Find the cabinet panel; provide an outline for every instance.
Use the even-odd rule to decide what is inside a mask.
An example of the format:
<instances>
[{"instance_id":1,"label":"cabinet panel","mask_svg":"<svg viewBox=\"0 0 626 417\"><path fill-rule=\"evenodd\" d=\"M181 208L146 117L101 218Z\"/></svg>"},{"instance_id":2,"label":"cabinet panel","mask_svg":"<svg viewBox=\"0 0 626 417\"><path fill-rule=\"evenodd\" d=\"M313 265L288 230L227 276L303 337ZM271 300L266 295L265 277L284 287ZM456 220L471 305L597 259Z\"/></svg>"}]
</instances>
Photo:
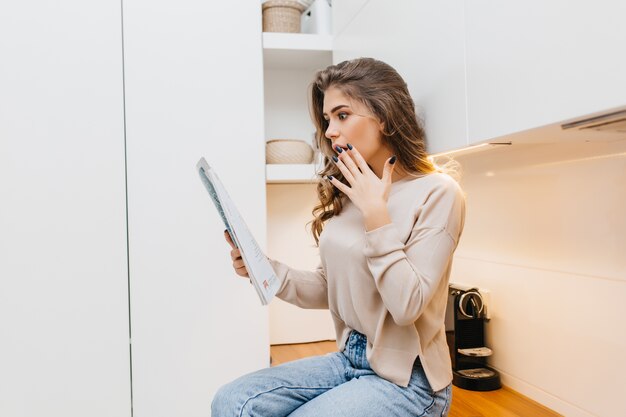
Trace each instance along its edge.
<instances>
[{"instance_id":1,"label":"cabinet panel","mask_svg":"<svg viewBox=\"0 0 626 417\"><path fill-rule=\"evenodd\" d=\"M333 62L337 63L346 59L368 56L384 61L396 68L406 81L417 108L418 115L424 119L428 140L428 152L437 152L467 146L463 21L463 3L459 0L444 2L418 2L407 0L393 2L393 6L382 0L370 0L360 12L334 40Z\"/></svg>"},{"instance_id":2,"label":"cabinet panel","mask_svg":"<svg viewBox=\"0 0 626 417\"><path fill-rule=\"evenodd\" d=\"M620 106L626 105L626 55L622 52L626 36L623 18L626 14L626 3L614 0L591 2L562 0L547 2L537 0L521 2L478 0L466 0L468 109L470 142L484 141L512 133Z\"/></svg>"},{"instance_id":3,"label":"cabinet panel","mask_svg":"<svg viewBox=\"0 0 626 417\"><path fill-rule=\"evenodd\" d=\"M220 386L241 375L269 365L268 309L262 306L252 286L233 272L229 246L223 238L224 226L195 170L196 163L202 155L214 167L262 249L266 247L265 175L263 120L263 84L260 4L256 2L231 2L126 0L124 4L125 64L126 83L131 299L133 346L133 397L135 417L206 416L214 393Z\"/></svg>"},{"instance_id":4,"label":"cabinet panel","mask_svg":"<svg viewBox=\"0 0 626 417\"><path fill-rule=\"evenodd\" d=\"M128 312L122 70L121 37L121 17L119 1L56 1L3 2L0 11L0 200L0 416L28 416L103 417L131 416Z\"/></svg>"},{"instance_id":5,"label":"cabinet panel","mask_svg":"<svg viewBox=\"0 0 626 417\"><path fill-rule=\"evenodd\" d=\"M271 233L268 242L268 257L284 262L294 269L307 270L313 271L320 263L319 251L315 244L308 224L312 219L311 210L318 202L316 184L272 184L267 187L268 221L268 229ZM324 340L334 340L336 336L332 319L329 310L320 310L302 309L276 298L270 306L270 339L272 344L303 343Z\"/></svg>"},{"instance_id":6,"label":"cabinet panel","mask_svg":"<svg viewBox=\"0 0 626 417\"><path fill-rule=\"evenodd\" d=\"M370 0L339 0L332 3L332 22L333 34L336 36L340 34L348 25L351 21Z\"/></svg>"}]
</instances>

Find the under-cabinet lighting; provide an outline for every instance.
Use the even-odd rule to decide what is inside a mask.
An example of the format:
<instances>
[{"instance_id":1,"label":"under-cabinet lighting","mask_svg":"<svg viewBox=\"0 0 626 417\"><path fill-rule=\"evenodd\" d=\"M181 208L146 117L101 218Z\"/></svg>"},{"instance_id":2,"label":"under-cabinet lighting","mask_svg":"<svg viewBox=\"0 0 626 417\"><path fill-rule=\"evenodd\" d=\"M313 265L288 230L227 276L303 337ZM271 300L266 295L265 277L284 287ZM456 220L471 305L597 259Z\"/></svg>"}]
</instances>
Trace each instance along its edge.
<instances>
[{"instance_id":1,"label":"under-cabinet lighting","mask_svg":"<svg viewBox=\"0 0 626 417\"><path fill-rule=\"evenodd\" d=\"M459 155L471 153L479 150L488 146L503 145L511 145L513 142L489 142L473 145L463 148L456 149L449 151L433 154L430 155L429 158L434 159L444 156Z\"/></svg>"}]
</instances>

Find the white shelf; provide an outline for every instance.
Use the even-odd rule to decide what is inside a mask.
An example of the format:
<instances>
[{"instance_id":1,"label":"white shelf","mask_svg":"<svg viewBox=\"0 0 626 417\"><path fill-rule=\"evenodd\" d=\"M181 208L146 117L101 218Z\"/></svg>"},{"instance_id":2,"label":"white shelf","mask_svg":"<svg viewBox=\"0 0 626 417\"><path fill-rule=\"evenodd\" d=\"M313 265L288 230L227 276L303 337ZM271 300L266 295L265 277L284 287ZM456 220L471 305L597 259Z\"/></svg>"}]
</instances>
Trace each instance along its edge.
<instances>
[{"instance_id":1,"label":"white shelf","mask_svg":"<svg viewBox=\"0 0 626 417\"><path fill-rule=\"evenodd\" d=\"M332 63L332 35L326 35L291 33L281 33L263 32L264 67L270 69L305 69L313 71L324 68Z\"/></svg>"},{"instance_id":2,"label":"white shelf","mask_svg":"<svg viewBox=\"0 0 626 417\"><path fill-rule=\"evenodd\" d=\"M309 183L314 183L318 181L316 177L316 168L315 164L266 164L266 183L271 184L286 184Z\"/></svg>"},{"instance_id":3,"label":"white shelf","mask_svg":"<svg viewBox=\"0 0 626 417\"><path fill-rule=\"evenodd\" d=\"M264 69L291 70L303 70L312 72L332 64L332 35L326 35L291 33L279 33L263 32ZM267 164L266 169L266 184L311 184L317 182L316 175L316 164ZM302 110L306 113L306 106L303 102ZM279 82L277 78L272 77L273 82ZM303 79L308 79L312 76L308 74ZM302 92L307 88L303 84Z\"/></svg>"}]
</instances>

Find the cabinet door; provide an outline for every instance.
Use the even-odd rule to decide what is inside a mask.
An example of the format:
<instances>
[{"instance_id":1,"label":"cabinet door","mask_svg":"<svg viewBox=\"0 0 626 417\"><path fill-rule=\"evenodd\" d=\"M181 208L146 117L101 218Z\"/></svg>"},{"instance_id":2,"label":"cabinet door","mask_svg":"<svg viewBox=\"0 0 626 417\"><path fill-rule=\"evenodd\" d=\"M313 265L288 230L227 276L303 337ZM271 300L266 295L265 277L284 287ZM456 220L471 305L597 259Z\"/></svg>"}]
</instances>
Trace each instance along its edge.
<instances>
[{"instance_id":1,"label":"cabinet door","mask_svg":"<svg viewBox=\"0 0 626 417\"><path fill-rule=\"evenodd\" d=\"M463 4L461 0L441 2L420 2L409 0L394 1L370 0L334 39L333 61L337 63L344 60L365 56L372 57L386 62L394 67L406 81L417 108L417 113L424 119L430 152L438 152L467 146L463 21Z\"/></svg>"},{"instance_id":2,"label":"cabinet door","mask_svg":"<svg viewBox=\"0 0 626 417\"><path fill-rule=\"evenodd\" d=\"M332 3L332 22L333 34L336 38L340 34L365 5L369 0L342 0Z\"/></svg>"},{"instance_id":3,"label":"cabinet door","mask_svg":"<svg viewBox=\"0 0 626 417\"><path fill-rule=\"evenodd\" d=\"M241 375L269 365L268 309L262 306L253 287L233 272L230 249L223 236L224 226L196 172L195 163L203 156L214 167L261 247L265 248L266 216L261 25L261 6L259 2L235 2L124 0L125 67L128 163L131 313L133 342L133 409L135 417L207 416L213 395L220 386Z\"/></svg>"},{"instance_id":4,"label":"cabinet door","mask_svg":"<svg viewBox=\"0 0 626 417\"><path fill-rule=\"evenodd\" d=\"M311 219L311 208L318 203L316 184L272 184L267 186L268 224L269 235L268 244L268 255L273 258L285 263L295 269L308 270L312 271L318 266L320 261L319 250L314 244L308 223ZM270 338L271 344L282 344L305 343L323 340L335 340L336 336L332 319L329 310L302 309L277 298L270 304Z\"/></svg>"},{"instance_id":5,"label":"cabinet door","mask_svg":"<svg viewBox=\"0 0 626 417\"><path fill-rule=\"evenodd\" d=\"M622 22L626 12L626 2L616 0L582 1L557 0L548 2L535 0L521 2L482 0L466 0L467 64L469 135L471 143L501 137L508 134L620 106L626 105L626 55L623 51L626 40L626 28Z\"/></svg>"},{"instance_id":6,"label":"cabinet door","mask_svg":"<svg viewBox=\"0 0 626 417\"><path fill-rule=\"evenodd\" d=\"M120 2L65 0L52 2L42 1L1 2L0 11L0 240L0 416L24 416L105 417L131 416L125 189Z\"/></svg>"}]
</instances>

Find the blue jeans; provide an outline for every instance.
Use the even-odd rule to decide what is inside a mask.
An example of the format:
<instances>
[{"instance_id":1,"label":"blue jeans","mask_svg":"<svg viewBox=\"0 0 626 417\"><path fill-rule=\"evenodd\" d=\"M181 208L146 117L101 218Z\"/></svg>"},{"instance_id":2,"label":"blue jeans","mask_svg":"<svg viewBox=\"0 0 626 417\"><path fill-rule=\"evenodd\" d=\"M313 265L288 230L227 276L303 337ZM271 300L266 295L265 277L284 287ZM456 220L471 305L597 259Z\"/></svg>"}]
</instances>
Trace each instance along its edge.
<instances>
[{"instance_id":1,"label":"blue jeans","mask_svg":"<svg viewBox=\"0 0 626 417\"><path fill-rule=\"evenodd\" d=\"M437 392L433 392L426 378L419 359L415 362L408 388L401 387L378 376L372 371L366 357L366 336L352 330L344 351L285 363L275 367L263 369L241 377L220 388L214 397L211 408L212 417L320 417L331 416L335 417L374 416L388 417L429 416L447 416L452 396L451 385Z\"/></svg>"}]
</instances>

